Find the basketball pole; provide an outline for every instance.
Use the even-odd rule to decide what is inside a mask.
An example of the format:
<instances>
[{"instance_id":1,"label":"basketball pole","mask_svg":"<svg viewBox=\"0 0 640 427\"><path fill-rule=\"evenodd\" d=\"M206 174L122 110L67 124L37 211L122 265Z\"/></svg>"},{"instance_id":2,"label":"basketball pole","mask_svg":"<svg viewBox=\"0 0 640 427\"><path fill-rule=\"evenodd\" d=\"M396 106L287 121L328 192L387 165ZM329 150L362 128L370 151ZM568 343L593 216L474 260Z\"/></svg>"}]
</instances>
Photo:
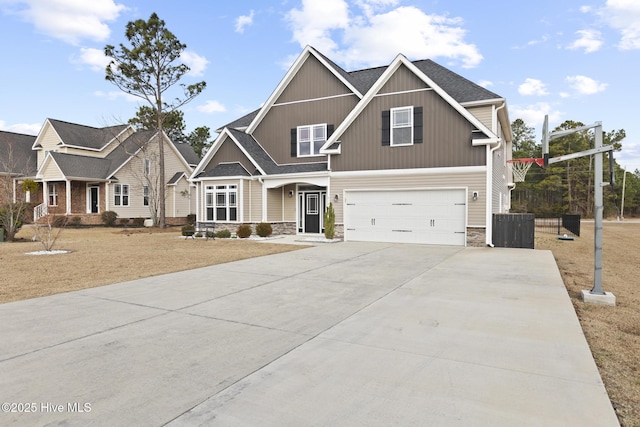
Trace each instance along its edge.
<instances>
[{"instance_id":1,"label":"basketball pole","mask_svg":"<svg viewBox=\"0 0 640 427\"><path fill-rule=\"evenodd\" d=\"M545 165L589 155L594 155L595 158L594 167L595 176L594 181L594 281L592 291L583 291L582 294L584 302L592 302L597 304L610 305L615 306L615 296L609 292L604 292L602 284L603 215L604 206L603 197L603 188L605 184L603 182L603 152L613 151L613 146L603 146L602 122L595 122L594 124L572 129L553 132L543 135L543 153L545 156ZM548 158L548 141L564 136L591 128L595 128L595 145L593 149L553 158ZM546 131L548 117L545 115L545 122L544 131Z\"/></svg>"}]
</instances>

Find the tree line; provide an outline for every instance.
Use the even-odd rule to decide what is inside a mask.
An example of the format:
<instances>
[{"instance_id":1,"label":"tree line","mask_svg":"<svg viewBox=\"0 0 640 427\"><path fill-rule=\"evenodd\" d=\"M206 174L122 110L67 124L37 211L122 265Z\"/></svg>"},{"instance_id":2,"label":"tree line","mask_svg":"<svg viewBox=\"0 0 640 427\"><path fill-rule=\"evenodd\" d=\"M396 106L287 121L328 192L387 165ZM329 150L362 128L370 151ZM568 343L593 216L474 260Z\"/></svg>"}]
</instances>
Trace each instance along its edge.
<instances>
[{"instance_id":1,"label":"tree line","mask_svg":"<svg viewBox=\"0 0 640 427\"><path fill-rule=\"evenodd\" d=\"M588 218L593 217L594 203L594 156L591 155L552 164L543 169L533 165L527 174L525 182L517 183L511 197L511 213L533 213L537 216L556 216L562 214L577 214ZM621 129L603 133L603 144L614 146L613 158L609 159L610 154L604 153L603 183L608 184L604 189L604 217L628 217L640 215L640 170L625 171L615 158L615 152L622 150L622 142L626 136L625 130ZM511 124L513 135L513 158L542 158L542 144L536 142L534 128L530 127L521 119L517 119ZM586 130L567 135L549 142L549 157L553 158L594 148L595 135L593 130ZM580 122L568 120L558 126L553 131L567 130L585 126ZM622 210L624 192L624 213Z\"/></svg>"}]
</instances>

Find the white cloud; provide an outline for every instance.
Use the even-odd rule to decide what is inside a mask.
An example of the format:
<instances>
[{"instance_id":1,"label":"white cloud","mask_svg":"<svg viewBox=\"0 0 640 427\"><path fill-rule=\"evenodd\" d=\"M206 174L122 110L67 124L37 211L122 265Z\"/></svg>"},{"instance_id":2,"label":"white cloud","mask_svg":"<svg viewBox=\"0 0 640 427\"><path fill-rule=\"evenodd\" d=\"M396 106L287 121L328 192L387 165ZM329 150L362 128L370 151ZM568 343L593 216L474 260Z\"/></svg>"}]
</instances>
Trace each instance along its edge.
<instances>
[{"instance_id":1,"label":"white cloud","mask_svg":"<svg viewBox=\"0 0 640 427\"><path fill-rule=\"evenodd\" d=\"M236 32L240 33L244 33L245 27L252 25L253 23L254 14L254 10L251 10L249 14L250 15L244 15L240 16L236 19L235 30Z\"/></svg>"},{"instance_id":2,"label":"white cloud","mask_svg":"<svg viewBox=\"0 0 640 427\"><path fill-rule=\"evenodd\" d=\"M601 17L613 28L621 32L621 39L618 47L622 50L640 49L640 3L636 0L607 0L605 7L600 12Z\"/></svg>"},{"instance_id":3,"label":"white cloud","mask_svg":"<svg viewBox=\"0 0 640 427\"><path fill-rule=\"evenodd\" d=\"M95 91L93 95L100 98L104 98L111 101L119 99L123 99L128 102L141 102L142 98L120 91L111 91L107 92L99 91Z\"/></svg>"},{"instance_id":4,"label":"white cloud","mask_svg":"<svg viewBox=\"0 0 640 427\"><path fill-rule=\"evenodd\" d=\"M594 30L580 30L575 33L580 37L578 39L568 46L568 49L575 50L584 49L584 53L590 53L598 51L602 47L603 43L601 39L602 35L601 35L600 31Z\"/></svg>"},{"instance_id":5,"label":"white cloud","mask_svg":"<svg viewBox=\"0 0 640 427\"><path fill-rule=\"evenodd\" d=\"M529 105L513 105L509 107L509 115L512 120L519 118L521 119L529 126L535 127L542 126L544 120L544 116L548 114L550 123L562 120L564 113L554 109L549 103L542 102Z\"/></svg>"},{"instance_id":6,"label":"white cloud","mask_svg":"<svg viewBox=\"0 0 640 427\"><path fill-rule=\"evenodd\" d=\"M381 65L389 62L400 52L412 59L443 58L461 62L464 67L475 67L483 58L474 45L464 41L466 30L462 27L463 21L459 18L453 18L443 15L430 15L415 7L409 6L395 7L399 2L395 0L357 0L354 7L350 8L346 0L327 0L322 2L310 0L303 0L302 9L293 9L286 15L293 32L293 39L302 46L311 45L333 59L344 64L348 67Z\"/></svg>"},{"instance_id":7,"label":"white cloud","mask_svg":"<svg viewBox=\"0 0 640 427\"><path fill-rule=\"evenodd\" d=\"M527 78L524 83L521 84L518 88L518 92L522 95L528 96L532 95L541 96L549 94L546 89L546 85L542 81L535 79L531 78Z\"/></svg>"},{"instance_id":8,"label":"white cloud","mask_svg":"<svg viewBox=\"0 0 640 427\"><path fill-rule=\"evenodd\" d=\"M482 87L487 88L494 85L493 82L486 80L482 80L477 83L477 84Z\"/></svg>"},{"instance_id":9,"label":"white cloud","mask_svg":"<svg viewBox=\"0 0 640 427\"><path fill-rule=\"evenodd\" d=\"M26 21L32 23L39 31L50 36L75 45L84 39L88 39L100 42L104 41L110 36L110 30L106 22L115 20L126 7L121 4L117 4L112 0L93 0L89 1L79 0L4 0L3 4L8 5L4 12L17 15Z\"/></svg>"},{"instance_id":10,"label":"white cloud","mask_svg":"<svg viewBox=\"0 0 640 427\"><path fill-rule=\"evenodd\" d=\"M31 135L37 135L40 131L43 123L34 123L30 124L26 123L19 123L11 125L7 125L5 121L0 120L0 130L2 130L15 133Z\"/></svg>"},{"instance_id":11,"label":"white cloud","mask_svg":"<svg viewBox=\"0 0 640 427\"><path fill-rule=\"evenodd\" d=\"M214 100L209 100L203 105L197 106L196 109L200 112L213 114L211 113L220 113L225 112L227 111L225 106L219 102Z\"/></svg>"},{"instance_id":12,"label":"white cloud","mask_svg":"<svg viewBox=\"0 0 640 427\"><path fill-rule=\"evenodd\" d=\"M87 65L94 71L104 72L105 68L110 62L110 58L104 55L104 51L99 49L89 48L80 48L80 56L72 58L72 62Z\"/></svg>"},{"instance_id":13,"label":"white cloud","mask_svg":"<svg viewBox=\"0 0 640 427\"><path fill-rule=\"evenodd\" d=\"M194 76L199 76L203 75L209 61L204 57L199 55L194 52L187 51L183 51L180 56L180 58L183 62L186 65L190 68L189 75Z\"/></svg>"},{"instance_id":14,"label":"white cloud","mask_svg":"<svg viewBox=\"0 0 640 427\"><path fill-rule=\"evenodd\" d=\"M582 95L591 95L605 90L608 84L599 82L586 76L578 75L576 76L569 76L565 79L575 91Z\"/></svg>"}]
</instances>

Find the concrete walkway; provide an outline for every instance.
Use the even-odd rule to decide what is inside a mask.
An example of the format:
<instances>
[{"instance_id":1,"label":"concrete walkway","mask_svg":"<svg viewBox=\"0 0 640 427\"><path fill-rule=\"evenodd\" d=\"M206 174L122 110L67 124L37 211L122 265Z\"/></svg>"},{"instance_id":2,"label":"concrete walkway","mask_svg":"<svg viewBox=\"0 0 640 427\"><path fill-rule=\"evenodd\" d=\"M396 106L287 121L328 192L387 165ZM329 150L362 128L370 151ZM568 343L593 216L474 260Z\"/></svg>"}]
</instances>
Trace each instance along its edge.
<instances>
[{"instance_id":1,"label":"concrete walkway","mask_svg":"<svg viewBox=\"0 0 640 427\"><path fill-rule=\"evenodd\" d=\"M54 296L0 305L0 401L16 404L2 409L0 425L217 426L387 426L391 425L478 426L617 426L616 418L551 253L518 249L463 248L346 242L318 245L307 249Z\"/></svg>"}]
</instances>

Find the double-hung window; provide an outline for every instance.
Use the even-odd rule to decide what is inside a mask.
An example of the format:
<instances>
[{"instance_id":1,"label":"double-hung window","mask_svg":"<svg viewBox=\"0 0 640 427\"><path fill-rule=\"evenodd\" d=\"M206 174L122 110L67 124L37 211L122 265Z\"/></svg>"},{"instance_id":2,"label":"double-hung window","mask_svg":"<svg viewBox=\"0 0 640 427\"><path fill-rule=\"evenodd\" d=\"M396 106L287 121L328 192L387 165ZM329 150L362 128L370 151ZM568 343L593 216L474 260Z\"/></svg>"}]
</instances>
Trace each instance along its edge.
<instances>
[{"instance_id":1,"label":"double-hung window","mask_svg":"<svg viewBox=\"0 0 640 427\"><path fill-rule=\"evenodd\" d=\"M238 220L237 193L237 185L217 185L215 186L207 186L205 189L205 216L207 221L233 222Z\"/></svg>"},{"instance_id":2,"label":"double-hung window","mask_svg":"<svg viewBox=\"0 0 640 427\"><path fill-rule=\"evenodd\" d=\"M395 108L391 109L391 146L402 145L409 145L413 143L413 107L402 107L400 108Z\"/></svg>"},{"instance_id":3,"label":"double-hung window","mask_svg":"<svg viewBox=\"0 0 640 427\"><path fill-rule=\"evenodd\" d=\"M129 206L129 184L114 184L114 206Z\"/></svg>"},{"instance_id":4,"label":"double-hung window","mask_svg":"<svg viewBox=\"0 0 640 427\"><path fill-rule=\"evenodd\" d=\"M144 176L147 177L150 175L151 169L151 160L149 159L144 159Z\"/></svg>"},{"instance_id":5,"label":"double-hung window","mask_svg":"<svg viewBox=\"0 0 640 427\"><path fill-rule=\"evenodd\" d=\"M48 186L48 205L51 206L57 206L57 199L58 195L57 188L57 184L55 183L49 183Z\"/></svg>"},{"instance_id":6,"label":"double-hung window","mask_svg":"<svg viewBox=\"0 0 640 427\"><path fill-rule=\"evenodd\" d=\"M143 186L143 205L145 206L149 206L149 186Z\"/></svg>"},{"instance_id":7,"label":"double-hung window","mask_svg":"<svg viewBox=\"0 0 640 427\"><path fill-rule=\"evenodd\" d=\"M320 156L320 150L327 140L327 124L315 124L317 125L299 126L297 129L297 151L298 157L313 156Z\"/></svg>"}]
</instances>

